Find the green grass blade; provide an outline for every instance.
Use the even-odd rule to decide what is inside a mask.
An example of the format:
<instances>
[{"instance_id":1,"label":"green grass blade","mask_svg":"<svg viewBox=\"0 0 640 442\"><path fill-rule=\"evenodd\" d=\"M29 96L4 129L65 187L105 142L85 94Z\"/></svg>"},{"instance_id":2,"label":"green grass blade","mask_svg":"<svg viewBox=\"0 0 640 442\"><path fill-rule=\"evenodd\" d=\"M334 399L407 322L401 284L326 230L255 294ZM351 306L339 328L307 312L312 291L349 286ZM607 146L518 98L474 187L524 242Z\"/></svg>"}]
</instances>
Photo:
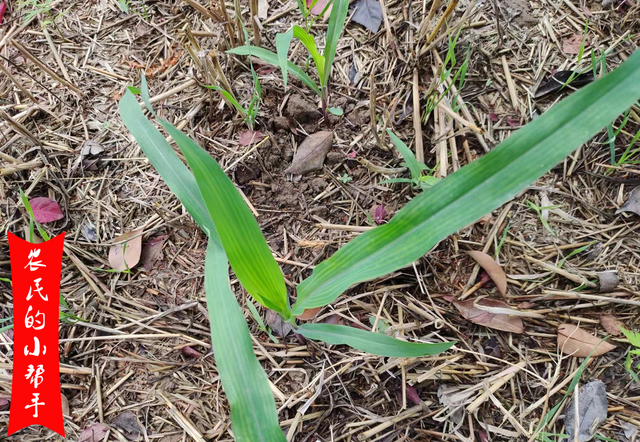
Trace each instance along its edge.
<instances>
[{"instance_id":1,"label":"green grass blade","mask_svg":"<svg viewBox=\"0 0 640 442\"><path fill-rule=\"evenodd\" d=\"M285 33L280 33L276 35L276 39L275 41L278 60L278 65L281 69L283 78L283 82L285 89L287 85L288 73L288 54L290 46L291 41L293 37L293 30L291 29Z\"/></svg>"},{"instance_id":2,"label":"green grass blade","mask_svg":"<svg viewBox=\"0 0 640 442\"><path fill-rule=\"evenodd\" d=\"M331 14L329 20L325 48L323 54L325 58L325 67L323 76L321 78L321 83L325 88L328 84L328 83L332 66L334 60L338 42L343 30L346 20L349 4L349 0L334 0Z\"/></svg>"},{"instance_id":3,"label":"green grass blade","mask_svg":"<svg viewBox=\"0 0 640 442\"><path fill-rule=\"evenodd\" d=\"M420 165L413 153L405 143L401 140L389 129L386 130L391 139L395 147L398 149L411 173L412 179L416 181L420 179L421 175L421 170Z\"/></svg>"},{"instance_id":4,"label":"green grass blade","mask_svg":"<svg viewBox=\"0 0 640 442\"><path fill-rule=\"evenodd\" d=\"M200 146L170 123L158 118L158 120L175 141L187 160L204 200L210 216L215 226L232 268L245 289L262 305L279 313L287 319L290 315L287 292L283 276L260 230L258 223L232 182L226 175L218 163ZM143 89L147 89L144 82Z\"/></svg>"},{"instance_id":5,"label":"green grass blade","mask_svg":"<svg viewBox=\"0 0 640 442\"><path fill-rule=\"evenodd\" d=\"M329 303L354 284L376 278L408 265L423 255L439 241L507 202L528 185L541 176L628 108L640 97L640 51L636 51L617 69L593 83L572 94L503 142L490 153L468 165L433 186L430 191L417 196L393 217L390 222L360 235L336 252L333 256L316 267L312 275L297 287L298 300L294 308L294 314L299 315L306 309L323 306Z\"/></svg>"},{"instance_id":6,"label":"green grass blade","mask_svg":"<svg viewBox=\"0 0 640 442\"><path fill-rule=\"evenodd\" d=\"M194 177L183 162L179 158L159 131L144 115L139 103L131 92L127 90L119 103L119 109L121 118L138 143L144 153L156 169L169 188L178 198L200 227L211 236L217 234L214 226Z\"/></svg>"},{"instance_id":7,"label":"green grass blade","mask_svg":"<svg viewBox=\"0 0 640 442\"><path fill-rule=\"evenodd\" d=\"M317 324L303 324L296 331L308 339L319 340L331 344L345 344L362 351L373 354L389 357L415 357L440 353L447 350L453 346L456 342L449 342L432 344L428 343L415 343L398 340L386 335L363 330L347 326L315 323Z\"/></svg>"},{"instance_id":8,"label":"green grass blade","mask_svg":"<svg viewBox=\"0 0 640 442\"><path fill-rule=\"evenodd\" d=\"M277 54L263 48L252 46L240 46L232 49L226 52L237 55L254 56L269 64L276 66L280 66L280 61ZM300 68L290 61L288 61L288 70L297 78L319 95L321 94L320 90L315 82Z\"/></svg>"},{"instance_id":9,"label":"green grass blade","mask_svg":"<svg viewBox=\"0 0 640 442\"><path fill-rule=\"evenodd\" d=\"M290 315L288 297L283 275L270 250L256 220L234 185L216 161L203 149L190 138L173 126L160 120L163 126L176 142L187 160L202 194L232 268L245 289L262 305L279 313L287 319Z\"/></svg>"},{"instance_id":10,"label":"green grass blade","mask_svg":"<svg viewBox=\"0 0 640 442\"><path fill-rule=\"evenodd\" d=\"M308 51L312 57L316 66L318 73L318 77L322 79L324 78L325 66L325 59L318 51L314 38L309 34L302 28L300 26L294 25L292 29L294 37L299 39Z\"/></svg>"},{"instance_id":11,"label":"green grass blade","mask_svg":"<svg viewBox=\"0 0 640 442\"><path fill-rule=\"evenodd\" d=\"M206 261L205 287L215 356L222 383L230 403L233 429L238 441L285 442L284 437L278 426L276 408L266 377L254 355L248 328L235 298L228 285L228 266L226 257L216 231L194 177L157 129L143 114L139 104L131 92L127 91L119 104L121 117L142 149L171 190L180 200L195 220L210 237ZM144 90L147 100L149 95ZM241 410L247 410L246 415Z\"/></svg>"},{"instance_id":12,"label":"green grass blade","mask_svg":"<svg viewBox=\"0 0 640 442\"><path fill-rule=\"evenodd\" d=\"M240 105L233 95L219 86L215 85L203 85L207 88L220 92L235 108L239 113L246 117L248 112Z\"/></svg>"},{"instance_id":13,"label":"green grass blade","mask_svg":"<svg viewBox=\"0 0 640 442\"><path fill-rule=\"evenodd\" d=\"M254 353L252 340L243 314L228 284L228 267L225 253L219 243L210 240L205 261L205 289L211 328L212 342L217 369L231 409L232 428L236 442L285 442L286 438L279 426L275 403L266 375Z\"/></svg>"}]
</instances>

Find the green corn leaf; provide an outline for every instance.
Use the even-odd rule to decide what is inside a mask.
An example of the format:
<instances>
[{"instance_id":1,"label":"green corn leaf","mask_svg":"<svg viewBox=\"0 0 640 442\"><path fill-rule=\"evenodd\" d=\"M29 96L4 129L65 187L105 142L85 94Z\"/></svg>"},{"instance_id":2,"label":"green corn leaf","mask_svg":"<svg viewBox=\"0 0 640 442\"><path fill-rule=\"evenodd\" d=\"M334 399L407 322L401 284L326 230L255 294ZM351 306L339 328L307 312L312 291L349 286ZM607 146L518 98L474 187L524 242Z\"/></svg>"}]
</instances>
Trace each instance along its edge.
<instances>
[{"instance_id":1,"label":"green corn leaf","mask_svg":"<svg viewBox=\"0 0 640 442\"><path fill-rule=\"evenodd\" d=\"M619 328L632 345L636 347L640 348L640 333L635 332L630 330L627 330L622 327L619 327Z\"/></svg>"},{"instance_id":2,"label":"green corn leaf","mask_svg":"<svg viewBox=\"0 0 640 442\"><path fill-rule=\"evenodd\" d=\"M293 37L293 29L291 29L285 33L280 33L276 35L276 39L275 41L278 60L278 65L281 69L283 78L283 83L285 88L287 87L288 69L288 54L291 41Z\"/></svg>"},{"instance_id":3,"label":"green corn leaf","mask_svg":"<svg viewBox=\"0 0 640 442\"><path fill-rule=\"evenodd\" d=\"M428 343L415 343L398 340L386 335L363 330L347 326L315 323L317 324L303 324L296 331L308 339L319 340L331 344L345 344L362 351L377 355L389 357L415 357L440 353L447 350L453 346L456 342L449 342L432 344Z\"/></svg>"},{"instance_id":4,"label":"green corn leaf","mask_svg":"<svg viewBox=\"0 0 640 442\"><path fill-rule=\"evenodd\" d=\"M326 87L328 83L332 66L334 60L338 42L343 30L346 20L349 4L349 0L334 0L331 14L329 20L325 48L323 54L325 58L325 68L323 74L321 77L321 84Z\"/></svg>"},{"instance_id":5,"label":"green corn leaf","mask_svg":"<svg viewBox=\"0 0 640 442\"><path fill-rule=\"evenodd\" d=\"M247 116L247 112L238 102L233 95L219 86L215 85L204 85L205 87L219 92L235 107L237 111L245 117Z\"/></svg>"},{"instance_id":6,"label":"green corn leaf","mask_svg":"<svg viewBox=\"0 0 640 442\"><path fill-rule=\"evenodd\" d=\"M215 228L194 177L158 130L144 115L139 104L131 92L127 91L119 104L120 114L125 124L170 189L179 199L195 220L209 236L209 246L206 261L205 287L209 313L211 318L212 341L222 383L231 405L233 431L238 441L285 442L284 437L278 426L276 407L265 375L255 369L260 366L254 355L248 328L234 296L228 286L228 264ZM148 103L148 92L145 85L144 97ZM246 417L241 416L241 410L248 410ZM249 408L244 404L252 404Z\"/></svg>"},{"instance_id":7,"label":"green corn leaf","mask_svg":"<svg viewBox=\"0 0 640 442\"><path fill-rule=\"evenodd\" d=\"M154 125L145 117L139 104L135 97L130 91L126 91L119 103L120 114L123 121L138 143L144 153L156 169L170 189L178 198L197 223L209 236L217 235L215 227L212 221L194 177L170 146L166 140Z\"/></svg>"},{"instance_id":8,"label":"green corn leaf","mask_svg":"<svg viewBox=\"0 0 640 442\"><path fill-rule=\"evenodd\" d=\"M236 442L285 442L286 438L279 426L275 402L265 373L254 354L253 345L245 318L228 284L228 267L225 252L217 241L210 240L205 261L205 286L211 329L212 341L216 365L231 411L232 428Z\"/></svg>"},{"instance_id":9,"label":"green corn leaf","mask_svg":"<svg viewBox=\"0 0 640 442\"><path fill-rule=\"evenodd\" d=\"M528 185L540 177L628 108L640 97L640 51L636 51L618 69L571 95L551 108L540 117L513 134L490 153L459 170L436 184L427 192L417 196L393 217L390 222L362 234L337 251L333 256L316 267L312 275L297 287L298 298L293 314L300 315L304 310L327 305L354 284L376 278L406 266L422 256L441 240L510 200Z\"/></svg>"},{"instance_id":10,"label":"green corn leaf","mask_svg":"<svg viewBox=\"0 0 640 442\"><path fill-rule=\"evenodd\" d=\"M408 147L405 143L401 140L389 129L386 130L391 139L394 145L398 150L404 159L406 164L410 171L413 180L419 180L422 174L420 165L412 151Z\"/></svg>"},{"instance_id":11,"label":"green corn leaf","mask_svg":"<svg viewBox=\"0 0 640 442\"><path fill-rule=\"evenodd\" d=\"M321 55L318 51L314 38L309 34L302 28L299 26L295 25L292 27L293 35L294 37L299 39L308 51L312 57L316 66L318 72L318 76L321 80L321 85L324 78L325 64L325 57Z\"/></svg>"},{"instance_id":12,"label":"green corn leaf","mask_svg":"<svg viewBox=\"0 0 640 442\"><path fill-rule=\"evenodd\" d=\"M254 56L269 64L276 66L280 66L280 61L277 54L263 48L252 46L240 46L227 51L229 53L237 55ZM290 61L288 61L288 70L297 78L313 90L316 94L321 95L320 89L314 81L300 68Z\"/></svg>"},{"instance_id":13,"label":"green corn leaf","mask_svg":"<svg viewBox=\"0 0 640 442\"><path fill-rule=\"evenodd\" d=\"M174 140L186 158L221 241L234 272L246 290L262 305L279 313L286 318L290 318L290 309L288 303L288 296L283 276L261 232L257 222L231 180L226 175L218 163L200 146L174 126L156 116L159 122ZM147 108L151 111L146 80L143 75L141 84L142 96Z\"/></svg>"}]
</instances>

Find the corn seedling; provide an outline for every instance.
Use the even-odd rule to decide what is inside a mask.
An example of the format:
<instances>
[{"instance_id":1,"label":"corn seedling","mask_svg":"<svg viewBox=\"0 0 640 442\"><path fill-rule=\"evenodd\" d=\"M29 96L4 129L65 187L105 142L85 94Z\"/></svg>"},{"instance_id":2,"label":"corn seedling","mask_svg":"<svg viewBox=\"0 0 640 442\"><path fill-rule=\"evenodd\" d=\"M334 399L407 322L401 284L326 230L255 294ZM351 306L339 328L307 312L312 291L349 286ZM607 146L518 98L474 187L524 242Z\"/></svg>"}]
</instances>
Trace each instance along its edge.
<instances>
[{"instance_id":1,"label":"corn seedling","mask_svg":"<svg viewBox=\"0 0 640 442\"><path fill-rule=\"evenodd\" d=\"M228 53L239 55L254 56L270 64L281 67L284 86L286 87L289 72L309 87L321 98L322 110L326 120L327 114L328 92L328 85L337 47L338 42L345 24L349 4L349 0L334 0L328 26L325 48L322 54L318 51L314 38L302 27L295 25L287 32L276 35L276 53L263 48L252 46L242 46L229 50ZM319 81L319 86L306 72L287 59L291 42L294 37L300 40L309 53L315 64Z\"/></svg>"},{"instance_id":2,"label":"corn seedling","mask_svg":"<svg viewBox=\"0 0 640 442\"><path fill-rule=\"evenodd\" d=\"M140 88L142 99L150 112L173 139L184 156L190 169L182 162L155 125L146 118L136 98L129 89L120 101L121 118L162 178L209 237L208 251L205 260L205 290L210 318L212 345L219 375L230 406L233 431L236 441L267 441L284 442L285 438L279 426L275 402L268 380L254 353L252 341L244 315L229 285L228 264L251 297L263 306L274 311L296 327L297 332L309 339L337 345L347 345L362 351L386 357L413 357L442 352L450 348L453 342L420 343L404 341L382 334L345 326L320 323L296 324L296 319L307 310L329 305L350 288L408 266L426 253L440 241L507 202L597 133L640 97L640 50L612 72L561 101L538 118L516 132L489 153L438 182L427 192L419 193L387 223L369 230L343 246L328 259L316 266L311 275L296 286L296 302L291 306L282 273L269 248L251 211L218 163L189 137L153 113L145 79ZM545 418L537 432L543 431L550 418ZM579 375L567 389L567 395L574 389ZM551 411L554 416L562 402ZM333 8L341 8L339 1Z\"/></svg>"},{"instance_id":3,"label":"corn seedling","mask_svg":"<svg viewBox=\"0 0 640 442\"><path fill-rule=\"evenodd\" d=\"M619 327L622 332L629 341L634 348L628 352L625 361L625 368L633 379L640 384L640 379L637 374L635 370L640 369L640 364L636 364L634 371L632 356L636 356L640 355L640 333L635 332Z\"/></svg>"},{"instance_id":4,"label":"corn seedling","mask_svg":"<svg viewBox=\"0 0 640 442\"><path fill-rule=\"evenodd\" d=\"M251 69L254 87L252 99L246 109L244 108L231 93L219 86L215 85L206 85L207 88L220 92L226 99L243 117L249 129L254 130L256 120L261 100L261 85L258 77L251 63Z\"/></svg>"},{"instance_id":5,"label":"corn seedling","mask_svg":"<svg viewBox=\"0 0 640 442\"><path fill-rule=\"evenodd\" d=\"M431 175L423 175L423 171L433 172L434 169L431 169L423 163L418 161L413 153L405 143L401 140L388 128L387 131L393 143L398 150L405 161L404 165L409 169L411 175L411 179L405 178L394 178L381 181L380 184L399 183L410 183L414 189L418 189L425 190L431 187L439 181L438 178Z\"/></svg>"},{"instance_id":6,"label":"corn seedling","mask_svg":"<svg viewBox=\"0 0 640 442\"><path fill-rule=\"evenodd\" d=\"M433 81L439 81L439 85L445 85L446 87L443 93L440 93L436 90L440 87L434 84L431 88L432 92L427 99L426 111L422 120L426 121L431 113L437 106L449 93L453 86L457 84L458 93L462 88L466 79L466 75L470 54L470 48L467 49L465 57L461 65L456 69L458 62L455 55L455 50L460 34L461 28L453 39L449 34L447 54L441 68L439 78ZM457 104L458 94L452 98L452 107L455 112L459 109L459 104ZM449 81L446 80L453 74L453 78Z\"/></svg>"},{"instance_id":7,"label":"corn seedling","mask_svg":"<svg viewBox=\"0 0 640 442\"><path fill-rule=\"evenodd\" d=\"M530 209L536 212L537 215L545 229L554 236L557 236L554 230L550 226L545 216L543 216L543 210L549 210L554 209L562 207L558 205L541 207L528 200L526 202Z\"/></svg>"}]
</instances>

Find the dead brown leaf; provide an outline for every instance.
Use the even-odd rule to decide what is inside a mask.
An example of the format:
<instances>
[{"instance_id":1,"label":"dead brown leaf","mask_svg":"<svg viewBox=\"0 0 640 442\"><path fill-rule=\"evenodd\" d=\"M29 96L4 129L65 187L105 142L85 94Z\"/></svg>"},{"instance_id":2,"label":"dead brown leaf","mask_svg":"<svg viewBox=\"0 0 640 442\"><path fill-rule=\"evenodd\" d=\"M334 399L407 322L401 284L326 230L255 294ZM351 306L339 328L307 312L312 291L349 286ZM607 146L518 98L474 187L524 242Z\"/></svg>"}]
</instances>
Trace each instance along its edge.
<instances>
[{"instance_id":1,"label":"dead brown leaf","mask_svg":"<svg viewBox=\"0 0 640 442\"><path fill-rule=\"evenodd\" d=\"M101 442L108 433L110 429L106 424L102 423L96 423L91 425L83 430L80 436L79 442Z\"/></svg>"},{"instance_id":2,"label":"dead brown leaf","mask_svg":"<svg viewBox=\"0 0 640 442\"><path fill-rule=\"evenodd\" d=\"M69 402L67 398L64 394L61 394L61 398L62 412L64 416L70 416L70 413Z\"/></svg>"},{"instance_id":3,"label":"dead brown leaf","mask_svg":"<svg viewBox=\"0 0 640 442\"><path fill-rule=\"evenodd\" d=\"M579 53L582 42L583 36L580 34L573 34L569 37L562 40L562 48L564 53L568 55L575 55Z\"/></svg>"},{"instance_id":4,"label":"dead brown leaf","mask_svg":"<svg viewBox=\"0 0 640 442\"><path fill-rule=\"evenodd\" d=\"M557 346L564 353L576 357L586 357L590 354L593 356L599 356L616 348L614 345L603 341L599 338L590 334L576 325L570 324L560 324L558 328Z\"/></svg>"},{"instance_id":5,"label":"dead brown leaf","mask_svg":"<svg viewBox=\"0 0 640 442\"><path fill-rule=\"evenodd\" d=\"M515 310L503 301L485 298L476 298L459 301L454 298L447 298L452 302L464 318L476 324L495 329L519 334L524 332L524 326L520 317L511 315L504 313L491 313L491 309L502 312L506 310ZM487 310L480 309L477 306L485 307Z\"/></svg>"},{"instance_id":6,"label":"dead brown leaf","mask_svg":"<svg viewBox=\"0 0 640 442\"><path fill-rule=\"evenodd\" d=\"M139 436L143 434L143 430L137 417L133 412L129 411L125 411L114 418L111 422L112 424L122 430L126 438L130 440L136 440Z\"/></svg>"},{"instance_id":7,"label":"dead brown leaf","mask_svg":"<svg viewBox=\"0 0 640 442\"><path fill-rule=\"evenodd\" d=\"M271 329L275 335L279 337L284 338L294 330L293 325L287 322L277 313L271 310L267 310L265 317L265 322Z\"/></svg>"},{"instance_id":8,"label":"dead brown leaf","mask_svg":"<svg viewBox=\"0 0 640 442\"><path fill-rule=\"evenodd\" d=\"M622 212L632 212L640 216L640 186L637 186L630 192L627 200L622 207L616 210L615 214L618 214Z\"/></svg>"},{"instance_id":9,"label":"dead brown leaf","mask_svg":"<svg viewBox=\"0 0 640 442\"><path fill-rule=\"evenodd\" d=\"M600 316L599 321L601 325L605 330L609 334L616 336L623 334L622 333L619 327L622 327L626 329L625 325L614 316L610 314L604 314Z\"/></svg>"},{"instance_id":10,"label":"dead brown leaf","mask_svg":"<svg viewBox=\"0 0 640 442\"><path fill-rule=\"evenodd\" d=\"M484 269L496 285L500 294L504 297L506 297L507 291L507 278L504 271L495 261L490 255L480 251L469 251L468 253L476 262L479 265Z\"/></svg>"},{"instance_id":11,"label":"dead brown leaf","mask_svg":"<svg viewBox=\"0 0 640 442\"><path fill-rule=\"evenodd\" d=\"M157 236L146 241L142 249L140 259L144 267L147 271L151 271L154 267L155 262L162 259L162 248L165 241L168 237L166 234Z\"/></svg>"},{"instance_id":12,"label":"dead brown leaf","mask_svg":"<svg viewBox=\"0 0 640 442\"><path fill-rule=\"evenodd\" d=\"M298 316L297 315L297 319L305 321L309 321L312 320L323 307L317 307L319 308L307 309L304 310L302 315Z\"/></svg>"},{"instance_id":13,"label":"dead brown leaf","mask_svg":"<svg viewBox=\"0 0 640 442\"><path fill-rule=\"evenodd\" d=\"M327 154L331 148L333 143L333 131L320 131L306 138L299 146L293 158L291 166L284 172L296 175L301 175L312 171L321 170Z\"/></svg>"},{"instance_id":14,"label":"dead brown leaf","mask_svg":"<svg viewBox=\"0 0 640 442\"><path fill-rule=\"evenodd\" d=\"M139 229L132 232L127 232L117 237L112 241L114 242L109 251L109 263L114 270L120 271L124 271L137 265L140 260L142 245L142 237L143 229Z\"/></svg>"}]
</instances>

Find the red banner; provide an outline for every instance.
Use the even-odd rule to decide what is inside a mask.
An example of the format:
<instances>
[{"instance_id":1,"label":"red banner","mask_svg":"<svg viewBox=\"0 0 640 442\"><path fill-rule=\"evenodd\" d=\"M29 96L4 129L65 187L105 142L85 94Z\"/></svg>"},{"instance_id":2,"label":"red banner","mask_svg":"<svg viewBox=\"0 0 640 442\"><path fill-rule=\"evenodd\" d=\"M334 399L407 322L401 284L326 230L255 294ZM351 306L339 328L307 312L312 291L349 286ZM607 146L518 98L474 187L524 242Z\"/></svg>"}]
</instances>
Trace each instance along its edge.
<instances>
[{"instance_id":1,"label":"red banner","mask_svg":"<svg viewBox=\"0 0 640 442\"><path fill-rule=\"evenodd\" d=\"M64 240L64 233L44 243L33 244L8 232L13 290L14 338L14 352L11 401L8 436L30 425L42 425L63 436L64 432L60 387L58 333L61 266Z\"/></svg>"}]
</instances>

